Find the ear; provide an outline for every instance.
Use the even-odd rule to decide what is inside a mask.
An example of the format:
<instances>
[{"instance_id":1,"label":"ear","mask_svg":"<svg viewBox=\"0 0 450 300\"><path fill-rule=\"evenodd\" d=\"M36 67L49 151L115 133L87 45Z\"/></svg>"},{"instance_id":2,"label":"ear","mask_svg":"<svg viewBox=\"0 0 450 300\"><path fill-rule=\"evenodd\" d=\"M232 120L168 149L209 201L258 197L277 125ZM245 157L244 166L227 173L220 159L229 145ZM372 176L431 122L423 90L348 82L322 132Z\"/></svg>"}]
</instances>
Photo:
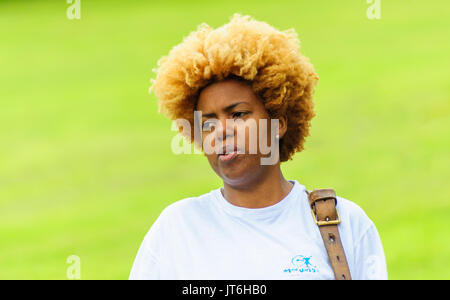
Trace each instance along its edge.
<instances>
[{"instance_id":1,"label":"ear","mask_svg":"<svg viewBox=\"0 0 450 300\"><path fill-rule=\"evenodd\" d=\"M284 136L287 131L287 119L286 115L282 115L284 116L279 117L279 128L278 132L280 140L283 136Z\"/></svg>"}]
</instances>

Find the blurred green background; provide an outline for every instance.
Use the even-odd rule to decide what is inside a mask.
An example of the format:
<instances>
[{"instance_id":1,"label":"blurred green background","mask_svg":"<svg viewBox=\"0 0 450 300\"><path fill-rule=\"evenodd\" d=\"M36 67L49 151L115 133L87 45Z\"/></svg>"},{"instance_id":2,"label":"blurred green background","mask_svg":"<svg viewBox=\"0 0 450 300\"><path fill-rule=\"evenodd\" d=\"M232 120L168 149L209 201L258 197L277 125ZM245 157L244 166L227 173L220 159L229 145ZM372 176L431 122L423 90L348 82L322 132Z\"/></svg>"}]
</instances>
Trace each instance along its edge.
<instances>
[{"instance_id":1,"label":"blurred green background","mask_svg":"<svg viewBox=\"0 0 450 300\"><path fill-rule=\"evenodd\" d=\"M157 112L156 98L148 92L156 61L204 21L215 28L227 22L233 13L249 14L282 30L295 27L302 42L302 52L311 59L320 77L315 99L317 113L305 150L281 166L287 179L296 179L309 189L334 187L339 195L357 203L376 224L384 246L390 279L450 279L449 172L450 126L449 41L450 1L381 1L381 19L369 20L366 14L369 4L365 1L260 1L81 1L81 20L68 20L66 11L70 5L65 1L0 1L0 279L66 279L67 257L73 254L81 258L81 279L127 279L138 248L145 234L164 207L178 200L208 192L222 184L202 155L176 155L171 152L171 122Z\"/></svg>"}]
</instances>

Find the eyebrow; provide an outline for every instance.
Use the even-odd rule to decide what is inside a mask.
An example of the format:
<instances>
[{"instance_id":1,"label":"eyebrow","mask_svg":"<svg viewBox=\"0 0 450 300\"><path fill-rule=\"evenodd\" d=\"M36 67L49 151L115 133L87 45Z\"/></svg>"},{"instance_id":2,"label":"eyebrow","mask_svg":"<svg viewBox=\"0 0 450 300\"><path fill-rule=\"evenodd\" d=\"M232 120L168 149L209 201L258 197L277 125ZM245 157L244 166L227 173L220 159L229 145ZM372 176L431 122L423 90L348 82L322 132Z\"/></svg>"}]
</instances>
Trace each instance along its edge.
<instances>
[{"instance_id":1,"label":"eyebrow","mask_svg":"<svg viewBox=\"0 0 450 300\"><path fill-rule=\"evenodd\" d=\"M247 104L247 102L237 102L235 103L234 103L224 108L223 109L224 112L228 112L232 110L235 107L240 104ZM204 114L203 113L202 118L208 118L216 116L216 114L214 113L210 113L206 114Z\"/></svg>"}]
</instances>

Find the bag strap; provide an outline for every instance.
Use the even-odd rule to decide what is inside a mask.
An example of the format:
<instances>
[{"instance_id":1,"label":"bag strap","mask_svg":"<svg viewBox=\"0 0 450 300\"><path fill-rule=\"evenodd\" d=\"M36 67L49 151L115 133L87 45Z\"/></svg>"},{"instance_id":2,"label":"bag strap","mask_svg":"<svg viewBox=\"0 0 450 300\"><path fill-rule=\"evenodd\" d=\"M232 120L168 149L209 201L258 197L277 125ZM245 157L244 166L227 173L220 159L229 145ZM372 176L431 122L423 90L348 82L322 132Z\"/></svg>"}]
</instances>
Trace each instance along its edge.
<instances>
[{"instance_id":1,"label":"bag strap","mask_svg":"<svg viewBox=\"0 0 450 300\"><path fill-rule=\"evenodd\" d=\"M309 199L309 203L311 207L311 211L314 222L318 225L335 277L338 280L351 280L350 272L343 247L341 241L338 229L338 225L340 222L340 218L336 208L337 200L335 192L333 189L316 189L311 192L306 190Z\"/></svg>"}]
</instances>

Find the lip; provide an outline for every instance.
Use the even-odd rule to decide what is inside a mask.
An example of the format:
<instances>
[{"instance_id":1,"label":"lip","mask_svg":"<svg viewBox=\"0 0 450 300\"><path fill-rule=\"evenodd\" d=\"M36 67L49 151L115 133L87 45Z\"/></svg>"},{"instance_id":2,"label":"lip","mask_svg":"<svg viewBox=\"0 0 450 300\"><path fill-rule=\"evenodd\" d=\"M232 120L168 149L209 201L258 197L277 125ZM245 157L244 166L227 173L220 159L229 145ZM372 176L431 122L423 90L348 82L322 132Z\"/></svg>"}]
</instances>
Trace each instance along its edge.
<instances>
[{"instance_id":1,"label":"lip","mask_svg":"<svg viewBox=\"0 0 450 300\"><path fill-rule=\"evenodd\" d=\"M237 151L232 151L234 152L231 152L227 154L219 154L219 160L223 162L227 162L231 161L236 158L238 154Z\"/></svg>"},{"instance_id":2,"label":"lip","mask_svg":"<svg viewBox=\"0 0 450 300\"><path fill-rule=\"evenodd\" d=\"M222 153L224 154L218 154L218 159L222 162L229 162L235 159L238 155L239 154L238 151L237 145L225 145L222 150Z\"/></svg>"}]
</instances>

